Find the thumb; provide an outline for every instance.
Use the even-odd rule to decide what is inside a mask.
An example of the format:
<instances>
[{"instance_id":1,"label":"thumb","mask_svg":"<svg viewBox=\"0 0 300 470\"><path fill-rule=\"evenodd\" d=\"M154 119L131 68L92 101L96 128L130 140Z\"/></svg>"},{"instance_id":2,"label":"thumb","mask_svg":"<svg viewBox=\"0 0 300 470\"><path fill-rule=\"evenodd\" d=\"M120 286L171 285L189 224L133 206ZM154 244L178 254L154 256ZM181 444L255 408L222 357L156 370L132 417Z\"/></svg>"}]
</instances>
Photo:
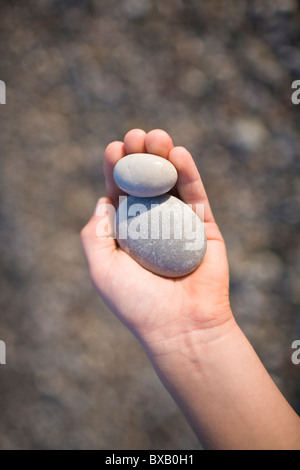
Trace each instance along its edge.
<instances>
[{"instance_id":1,"label":"thumb","mask_svg":"<svg viewBox=\"0 0 300 470\"><path fill-rule=\"evenodd\" d=\"M113 259L117 247L114 233L115 217L115 209L110 199L105 197L101 197L98 202L94 214L90 219L81 232L81 239L83 247L88 264L92 280L98 284L106 275Z\"/></svg>"}]
</instances>

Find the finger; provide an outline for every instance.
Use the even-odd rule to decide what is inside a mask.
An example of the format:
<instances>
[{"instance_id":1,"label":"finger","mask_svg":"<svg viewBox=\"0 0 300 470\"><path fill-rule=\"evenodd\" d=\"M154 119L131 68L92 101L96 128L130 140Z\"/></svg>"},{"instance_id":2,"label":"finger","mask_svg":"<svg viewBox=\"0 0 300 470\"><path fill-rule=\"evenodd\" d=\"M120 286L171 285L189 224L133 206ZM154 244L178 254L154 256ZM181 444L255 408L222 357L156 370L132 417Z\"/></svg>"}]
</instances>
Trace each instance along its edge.
<instances>
[{"instance_id":1,"label":"finger","mask_svg":"<svg viewBox=\"0 0 300 470\"><path fill-rule=\"evenodd\" d=\"M105 275L111 264L114 253L117 248L113 229L114 225L115 209L110 199L106 198L100 198L97 204L94 214L81 232L81 240L88 263L92 279L99 281Z\"/></svg>"},{"instance_id":2,"label":"finger","mask_svg":"<svg viewBox=\"0 0 300 470\"><path fill-rule=\"evenodd\" d=\"M204 186L195 163L190 153L183 147L178 146L172 149L169 154L169 160L176 167L178 174L177 186L178 192L182 200L187 204L191 204L195 212L202 214L201 218L206 222L214 222L214 218L212 212Z\"/></svg>"},{"instance_id":3,"label":"finger","mask_svg":"<svg viewBox=\"0 0 300 470\"><path fill-rule=\"evenodd\" d=\"M120 159L126 155L126 151L123 142L116 141L109 144L106 148L104 154L104 171L106 190L108 198L112 201L116 208L118 204L119 196L125 194L116 184L114 180L113 174L113 170L115 165Z\"/></svg>"},{"instance_id":4,"label":"finger","mask_svg":"<svg viewBox=\"0 0 300 470\"><path fill-rule=\"evenodd\" d=\"M147 153L158 155L165 158L168 158L169 153L173 147L173 142L169 134L164 131L159 129L155 129L148 132L145 138L146 147Z\"/></svg>"},{"instance_id":5,"label":"finger","mask_svg":"<svg viewBox=\"0 0 300 470\"><path fill-rule=\"evenodd\" d=\"M126 134L124 138L124 142L126 153L126 154L139 153L145 153L146 151L146 147L145 142L146 132L141 129L133 129Z\"/></svg>"}]
</instances>

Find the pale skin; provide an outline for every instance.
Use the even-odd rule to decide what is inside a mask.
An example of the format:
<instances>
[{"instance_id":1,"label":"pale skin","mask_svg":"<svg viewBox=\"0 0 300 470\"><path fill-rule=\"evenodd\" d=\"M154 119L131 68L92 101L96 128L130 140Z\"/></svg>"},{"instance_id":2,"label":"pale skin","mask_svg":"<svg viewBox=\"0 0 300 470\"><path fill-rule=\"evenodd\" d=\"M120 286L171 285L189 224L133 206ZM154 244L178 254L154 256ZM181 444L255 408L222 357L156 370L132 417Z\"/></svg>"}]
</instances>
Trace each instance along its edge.
<instances>
[{"instance_id":1,"label":"pale skin","mask_svg":"<svg viewBox=\"0 0 300 470\"><path fill-rule=\"evenodd\" d=\"M174 146L171 137L162 130L156 129L147 133L140 129L133 129L126 134L123 142L112 142L106 148L104 158L104 168L107 196L99 200L95 213L82 231L81 236L93 283L109 307L134 334L143 346L161 380L180 407L205 449L300 449L300 419L277 388L246 338L234 320L229 301L229 274L225 243L213 216L203 184L192 156L184 147ZM117 208L119 197L122 193L113 180L113 169L118 160L130 153L152 153L168 159L178 171L177 194L184 202L194 207L198 204L204 204L204 222L207 239L207 253L201 266L190 275L176 279L163 278L144 269L119 248L114 238L109 237L107 231L100 234L97 228L103 217L105 205L112 204Z\"/></svg>"}]
</instances>

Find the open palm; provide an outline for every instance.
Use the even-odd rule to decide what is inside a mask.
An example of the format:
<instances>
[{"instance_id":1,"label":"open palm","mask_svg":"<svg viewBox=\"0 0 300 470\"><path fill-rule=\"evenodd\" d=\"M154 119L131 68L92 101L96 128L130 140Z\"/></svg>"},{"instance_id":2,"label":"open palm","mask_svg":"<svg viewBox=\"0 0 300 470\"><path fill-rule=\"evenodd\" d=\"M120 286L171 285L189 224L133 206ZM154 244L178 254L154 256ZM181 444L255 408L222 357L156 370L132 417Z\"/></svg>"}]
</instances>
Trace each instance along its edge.
<instances>
[{"instance_id":1,"label":"open palm","mask_svg":"<svg viewBox=\"0 0 300 470\"><path fill-rule=\"evenodd\" d=\"M123 142L112 142L106 148L104 157L104 172L108 197L99 199L98 210L81 232L83 246L86 254L93 283L107 304L114 312L141 340L152 341L170 340L191 330L211 327L221 324L231 317L228 289L229 281L227 257L224 241L214 219L203 184L192 156L184 147L174 147L171 137L163 130L154 130L147 133L139 129L134 129L126 134ZM196 204L204 204L204 222L207 239L207 252L201 265L191 274L181 278L174 279L161 277L146 270L118 247L115 240L106 236L101 237L97 231L99 220L99 204L112 204L117 208L119 197L122 193L115 183L113 177L113 169L118 160L128 154L145 152L155 154L168 159L176 167L178 174L176 190L179 197L186 203L196 207Z\"/></svg>"}]
</instances>

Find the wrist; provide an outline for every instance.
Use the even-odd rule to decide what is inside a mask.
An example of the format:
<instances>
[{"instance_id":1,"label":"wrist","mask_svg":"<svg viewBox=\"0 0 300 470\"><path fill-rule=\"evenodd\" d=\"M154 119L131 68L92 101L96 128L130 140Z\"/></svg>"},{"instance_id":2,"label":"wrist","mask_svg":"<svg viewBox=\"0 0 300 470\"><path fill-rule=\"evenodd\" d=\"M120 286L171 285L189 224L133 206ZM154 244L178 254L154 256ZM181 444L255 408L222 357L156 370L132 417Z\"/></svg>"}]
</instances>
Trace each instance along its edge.
<instances>
[{"instance_id":1,"label":"wrist","mask_svg":"<svg viewBox=\"0 0 300 470\"><path fill-rule=\"evenodd\" d=\"M238 329L230 307L216 314L209 316L204 320L199 320L195 314L195 318L183 316L171 322L163 327L141 336L140 340L151 359L162 357L166 357L174 355L183 355L186 357L195 357L195 351L199 349L209 347Z\"/></svg>"}]
</instances>

